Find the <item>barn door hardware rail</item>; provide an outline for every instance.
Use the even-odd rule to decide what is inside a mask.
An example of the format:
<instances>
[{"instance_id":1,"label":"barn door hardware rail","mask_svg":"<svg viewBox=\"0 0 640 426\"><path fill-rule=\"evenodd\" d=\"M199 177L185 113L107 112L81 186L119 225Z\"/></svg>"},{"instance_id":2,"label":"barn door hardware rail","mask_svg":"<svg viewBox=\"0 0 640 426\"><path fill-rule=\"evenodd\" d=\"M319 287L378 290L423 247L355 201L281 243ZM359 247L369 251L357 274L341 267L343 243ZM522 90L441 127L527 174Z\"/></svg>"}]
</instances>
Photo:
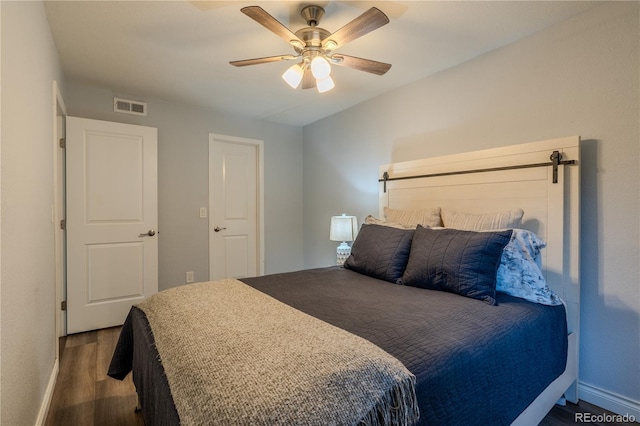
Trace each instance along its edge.
<instances>
[{"instance_id":1,"label":"barn door hardware rail","mask_svg":"<svg viewBox=\"0 0 640 426\"><path fill-rule=\"evenodd\" d=\"M562 160L562 153L554 150L550 156L550 162L517 165L489 168L465 170L429 174L410 176L390 177L387 171L384 172L382 177L377 182L383 182L384 193L386 193L387 182L391 181L402 180L437 177L487 172L512 170L519 169L543 167L553 167L553 174L552 178L554 184L558 182L558 167L561 165L572 165L577 163L576 160Z\"/></svg>"}]
</instances>

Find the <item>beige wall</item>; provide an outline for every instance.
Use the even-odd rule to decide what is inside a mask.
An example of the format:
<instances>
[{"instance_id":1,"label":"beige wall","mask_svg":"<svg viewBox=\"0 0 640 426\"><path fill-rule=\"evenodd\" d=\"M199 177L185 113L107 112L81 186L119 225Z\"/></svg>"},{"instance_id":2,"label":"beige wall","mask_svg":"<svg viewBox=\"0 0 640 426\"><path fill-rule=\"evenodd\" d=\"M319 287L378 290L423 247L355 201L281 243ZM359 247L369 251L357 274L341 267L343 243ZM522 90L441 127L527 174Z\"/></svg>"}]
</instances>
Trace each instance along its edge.
<instances>
[{"instance_id":1,"label":"beige wall","mask_svg":"<svg viewBox=\"0 0 640 426\"><path fill-rule=\"evenodd\" d=\"M52 213L53 195L53 80L61 81L61 70L46 18L43 4L39 2L3 2L1 6L1 79L1 199L1 316L0 385L2 424L11 425L34 424L53 372L56 348L54 319L55 299L54 253Z\"/></svg>"},{"instance_id":2,"label":"beige wall","mask_svg":"<svg viewBox=\"0 0 640 426\"><path fill-rule=\"evenodd\" d=\"M638 2L612 2L596 8L542 32L304 127L304 243L305 267L325 266L335 261L335 244L328 240L329 217L338 213L356 214L361 221L367 214L378 214L377 179L378 166L386 163L581 134L584 141L582 172L582 333L580 367L581 397L616 410L640 409L640 251L640 206L640 98L639 94L640 16Z\"/></svg>"}]
</instances>

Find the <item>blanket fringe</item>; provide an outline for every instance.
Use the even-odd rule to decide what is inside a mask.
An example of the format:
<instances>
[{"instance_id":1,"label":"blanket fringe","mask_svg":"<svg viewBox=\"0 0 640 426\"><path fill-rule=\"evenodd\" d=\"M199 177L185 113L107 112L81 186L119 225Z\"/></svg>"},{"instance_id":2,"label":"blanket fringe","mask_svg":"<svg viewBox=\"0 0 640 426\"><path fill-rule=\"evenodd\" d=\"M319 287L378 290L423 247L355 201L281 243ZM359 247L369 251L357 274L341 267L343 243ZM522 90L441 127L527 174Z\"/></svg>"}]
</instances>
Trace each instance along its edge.
<instances>
[{"instance_id":1,"label":"blanket fringe","mask_svg":"<svg viewBox=\"0 0 640 426\"><path fill-rule=\"evenodd\" d=\"M359 425L368 426L410 426L414 424L418 421L420 415L415 390L415 375L408 379L396 384L384 394L382 398L359 423Z\"/></svg>"}]
</instances>

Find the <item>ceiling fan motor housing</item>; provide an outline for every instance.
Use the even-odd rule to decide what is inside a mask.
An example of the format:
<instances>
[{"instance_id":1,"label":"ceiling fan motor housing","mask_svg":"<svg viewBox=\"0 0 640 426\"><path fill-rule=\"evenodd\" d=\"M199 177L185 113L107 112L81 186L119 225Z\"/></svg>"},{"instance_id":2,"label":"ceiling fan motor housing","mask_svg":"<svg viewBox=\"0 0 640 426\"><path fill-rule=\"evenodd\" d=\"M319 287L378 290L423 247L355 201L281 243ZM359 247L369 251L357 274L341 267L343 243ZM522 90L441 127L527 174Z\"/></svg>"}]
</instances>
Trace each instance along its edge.
<instances>
[{"instance_id":1,"label":"ceiling fan motor housing","mask_svg":"<svg viewBox=\"0 0 640 426\"><path fill-rule=\"evenodd\" d=\"M323 40L330 36L330 32L322 28L318 27L305 27L295 32L295 35L306 43L304 48L300 48L296 46L293 46L296 51L300 54L304 50L317 50L321 49Z\"/></svg>"},{"instance_id":2,"label":"ceiling fan motor housing","mask_svg":"<svg viewBox=\"0 0 640 426\"><path fill-rule=\"evenodd\" d=\"M325 12L323 8L319 6L313 5L308 5L301 10L301 15L310 27L314 27L318 25Z\"/></svg>"},{"instance_id":3,"label":"ceiling fan motor housing","mask_svg":"<svg viewBox=\"0 0 640 426\"><path fill-rule=\"evenodd\" d=\"M320 55L324 56L327 54L322 47L323 41L332 34L325 29L317 26L320 20L324 15L324 8L314 5L307 5L301 11L301 15L305 20L309 26L301 29L295 32L296 36L305 43L304 47L297 46L292 44L297 53L303 56L305 60L309 61L314 57Z\"/></svg>"}]
</instances>

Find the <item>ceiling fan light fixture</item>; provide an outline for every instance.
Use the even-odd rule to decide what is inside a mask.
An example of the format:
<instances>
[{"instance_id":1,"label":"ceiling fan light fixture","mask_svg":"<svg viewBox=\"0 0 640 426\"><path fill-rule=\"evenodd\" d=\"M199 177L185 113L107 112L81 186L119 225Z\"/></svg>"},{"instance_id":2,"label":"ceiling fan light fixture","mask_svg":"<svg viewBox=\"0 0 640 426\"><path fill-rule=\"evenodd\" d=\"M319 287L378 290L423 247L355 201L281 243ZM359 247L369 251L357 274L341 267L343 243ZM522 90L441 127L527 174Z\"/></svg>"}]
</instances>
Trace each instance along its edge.
<instances>
[{"instance_id":1,"label":"ceiling fan light fixture","mask_svg":"<svg viewBox=\"0 0 640 426\"><path fill-rule=\"evenodd\" d=\"M299 86L303 78L304 72L300 64L295 64L286 70L282 75L282 77L286 83L295 89Z\"/></svg>"},{"instance_id":2,"label":"ceiling fan light fixture","mask_svg":"<svg viewBox=\"0 0 640 426\"><path fill-rule=\"evenodd\" d=\"M324 93L334 88L335 86L334 82L330 76L328 76L322 79L316 79L316 86L319 93Z\"/></svg>"},{"instance_id":3,"label":"ceiling fan light fixture","mask_svg":"<svg viewBox=\"0 0 640 426\"><path fill-rule=\"evenodd\" d=\"M331 68L329 62L322 56L315 56L311 62L311 70L313 75L317 80L321 80L325 79L329 76L331 72Z\"/></svg>"},{"instance_id":4,"label":"ceiling fan light fixture","mask_svg":"<svg viewBox=\"0 0 640 426\"><path fill-rule=\"evenodd\" d=\"M323 45L325 51L330 51L335 50L338 46L338 45L335 41L331 40L327 40L329 41L325 41Z\"/></svg>"}]
</instances>

